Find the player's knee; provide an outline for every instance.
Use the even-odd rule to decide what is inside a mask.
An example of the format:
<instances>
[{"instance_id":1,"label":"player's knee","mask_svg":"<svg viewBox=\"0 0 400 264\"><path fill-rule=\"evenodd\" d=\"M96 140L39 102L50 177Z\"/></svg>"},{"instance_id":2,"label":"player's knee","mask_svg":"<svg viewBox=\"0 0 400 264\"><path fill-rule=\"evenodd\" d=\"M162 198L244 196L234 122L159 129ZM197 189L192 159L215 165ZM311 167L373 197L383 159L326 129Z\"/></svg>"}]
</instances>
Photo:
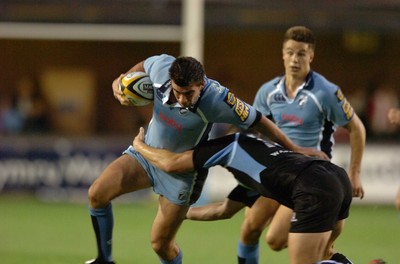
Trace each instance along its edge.
<instances>
[{"instance_id":1,"label":"player's knee","mask_svg":"<svg viewBox=\"0 0 400 264\"><path fill-rule=\"evenodd\" d=\"M159 256L164 259L167 257L169 248L169 244L164 242L163 240L157 240L153 239L151 242L151 246L154 252Z\"/></svg>"},{"instance_id":2,"label":"player's knee","mask_svg":"<svg viewBox=\"0 0 400 264\"><path fill-rule=\"evenodd\" d=\"M96 184L92 184L89 189L88 192L88 197L90 204L91 207L94 208L99 208L103 207L109 203L110 201L103 195L102 194L97 187L97 185Z\"/></svg>"},{"instance_id":3,"label":"player's knee","mask_svg":"<svg viewBox=\"0 0 400 264\"><path fill-rule=\"evenodd\" d=\"M252 225L244 224L246 225L242 226L241 233L241 240L247 244L254 244L258 243L260 237L263 231L263 228L257 225Z\"/></svg>"},{"instance_id":4,"label":"player's knee","mask_svg":"<svg viewBox=\"0 0 400 264\"><path fill-rule=\"evenodd\" d=\"M287 240L283 239L280 239L267 233L266 238L266 242L270 248L274 251L280 251L286 248L287 248Z\"/></svg>"},{"instance_id":5,"label":"player's knee","mask_svg":"<svg viewBox=\"0 0 400 264\"><path fill-rule=\"evenodd\" d=\"M257 234L259 235L263 232L264 228L264 225L257 224L256 222L250 221L247 219L245 219L245 221L242 226L242 230L243 229L245 233L253 234Z\"/></svg>"}]
</instances>

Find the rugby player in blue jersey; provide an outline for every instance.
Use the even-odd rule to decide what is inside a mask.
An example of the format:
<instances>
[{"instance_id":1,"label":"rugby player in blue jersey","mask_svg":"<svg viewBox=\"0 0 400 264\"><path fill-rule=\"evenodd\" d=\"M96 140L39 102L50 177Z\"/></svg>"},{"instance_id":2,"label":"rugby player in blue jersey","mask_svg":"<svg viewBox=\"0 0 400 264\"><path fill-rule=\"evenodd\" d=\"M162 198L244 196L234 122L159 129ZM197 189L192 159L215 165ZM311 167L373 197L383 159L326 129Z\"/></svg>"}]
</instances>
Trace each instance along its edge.
<instances>
[{"instance_id":1,"label":"rugby player in blue jersey","mask_svg":"<svg viewBox=\"0 0 400 264\"><path fill-rule=\"evenodd\" d=\"M253 106L265 116L271 120L294 142L303 147L309 147L324 151L331 159L332 149L334 142L333 133L337 127L344 127L350 134L351 156L348 174L352 184L353 196L363 198L364 192L360 177L361 163L365 145L365 128L338 86L332 83L318 73L311 70L311 64L314 58L315 38L311 30L302 26L296 26L288 29L284 35L282 53L285 71L285 75L277 77L261 86L255 98ZM289 208L283 206L271 199L260 197L250 208L246 208L245 220L242 224L240 238L238 245L238 264L258 264L259 252L259 239L266 226L270 224L266 238L267 242L273 250L281 250L287 246L287 236L293 211ZM212 204L205 207L191 208L187 217L194 220L213 220L232 217L236 209L226 205L229 200L241 195L240 186L237 187L223 203ZM333 247L326 255L345 263L352 263L344 255L334 252Z\"/></svg>"},{"instance_id":2,"label":"rugby player in blue jersey","mask_svg":"<svg viewBox=\"0 0 400 264\"><path fill-rule=\"evenodd\" d=\"M253 128L289 149L311 155L325 157L325 153L311 149L298 147L273 123L252 107L238 98L226 88L217 82L206 77L202 64L192 57L181 57L177 58L164 54L157 56L152 56L132 67L128 72L142 71L148 73L154 85L154 99L153 114L147 130L146 143L153 147L162 148L177 152L183 152L206 140L213 123L228 123L244 129ZM114 263L111 252L112 246L113 215L111 201L122 194L152 187L154 192L159 194L159 208L152 226L151 235L151 245L162 263L178 264L182 263L182 253L175 240L175 236L187 213L189 206L197 200L201 192L207 173L206 169L188 173L179 176L159 170L142 157L131 145L122 155L110 164L91 186L88 193L90 204L90 213L96 237L98 252L98 257L85 263ZM123 105L129 104L118 87L121 76L112 83L114 96Z\"/></svg>"},{"instance_id":3,"label":"rugby player in blue jersey","mask_svg":"<svg viewBox=\"0 0 400 264\"><path fill-rule=\"evenodd\" d=\"M144 131L142 127L132 143L136 150L146 159L157 167L170 173L183 173L195 170L200 171L213 166L220 165L228 169L243 188L250 189L266 197L277 200L281 204L291 208L294 212L288 237L289 251L289 259L291 264L314 264L323 260L328 242L333 234L338 237L343 227L344 219L348 217L352 196L351 184L345 170L328 161L310 157L290 151L276 144L247 135L239 133L229 135L201 143L191 150L181 153L174 153L167 150L150 147L143 142L144 136ZM242 196L243 200L230 202L237 208L245 206L246 197Z\"/></svg>"}]
</instances>

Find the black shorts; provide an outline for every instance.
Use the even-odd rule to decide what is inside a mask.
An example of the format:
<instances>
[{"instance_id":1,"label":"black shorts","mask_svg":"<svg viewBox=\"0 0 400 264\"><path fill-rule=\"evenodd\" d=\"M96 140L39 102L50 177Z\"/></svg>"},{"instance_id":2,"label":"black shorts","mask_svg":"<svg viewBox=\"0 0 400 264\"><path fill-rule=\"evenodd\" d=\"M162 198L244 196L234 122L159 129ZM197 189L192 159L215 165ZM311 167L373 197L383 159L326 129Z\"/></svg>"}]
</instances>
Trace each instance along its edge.
<instances>
[{"instance_id":1,"label":"black shorts","mask_svg":"<svg viewBox=\"0 0 400 264\"><path fill-rule=\"evenodd\" d=\"M255 202L261 195L256 191L245 187L245 186L239 184L229 193L228 198L231 200L243 203L244 204L249 207L253 207L252 206Z\"/></svg>"},{"instance_id":2,"label":"black shorts","mask_svg":"<svg viewBox=\"0 0 400 264\"><path fill-rule=\"evenodd\" d=\"M292 198L294 206L293 210L293 214L290 231L292 233L317 233L332 230L337 221L348 217L350 205L352 200L352 188L347 174L345 170L331 163L315 161L299 175L294 184Z\"/></svg>"}]
</instances>

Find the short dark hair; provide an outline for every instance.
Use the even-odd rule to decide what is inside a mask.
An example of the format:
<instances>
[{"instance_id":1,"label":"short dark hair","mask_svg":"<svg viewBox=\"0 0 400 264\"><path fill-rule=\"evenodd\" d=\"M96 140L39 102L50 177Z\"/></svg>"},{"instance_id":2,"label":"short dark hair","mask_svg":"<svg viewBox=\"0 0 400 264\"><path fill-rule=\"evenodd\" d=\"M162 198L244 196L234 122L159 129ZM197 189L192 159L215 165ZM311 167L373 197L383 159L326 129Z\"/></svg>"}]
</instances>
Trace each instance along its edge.
<instances>
[{"instance_id":1,"label":"short dark hair","mask_svg":"<svg viewBox=\"0 0 400 264\"><path fill-rule=\"evenodd\" d=\"M186 87L195 84L199 84L204 82L205 72L203 65L198 61L192 57L180 56L174 61L169 69L169 74L171 79L178 85L182 87Z\"/></svg>"},{"instance_id":2,"label":"short dark hair","mask_svg":"<svg viewBox=\"0 0 400 264\"><path fill-rule=\"evenodd\" d=\"M286 31L286 32L284 36L283 43L284 45L288 40L292 40L300 42L308 43L313 50L315 49L316 41L315 37L312 31L309 29L303 26L295 26L290 28Z\"/></svg>"}]
</instances>

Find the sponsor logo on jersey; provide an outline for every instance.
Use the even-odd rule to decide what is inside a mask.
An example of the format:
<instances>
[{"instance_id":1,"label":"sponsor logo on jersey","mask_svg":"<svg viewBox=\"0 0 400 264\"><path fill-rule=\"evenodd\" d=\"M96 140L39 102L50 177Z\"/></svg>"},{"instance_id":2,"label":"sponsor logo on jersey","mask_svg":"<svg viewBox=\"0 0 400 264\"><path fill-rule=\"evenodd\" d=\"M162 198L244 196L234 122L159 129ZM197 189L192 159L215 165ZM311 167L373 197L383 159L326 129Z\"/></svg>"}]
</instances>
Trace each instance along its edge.
<instances>
[{"instance_id":1,"label":"sponsor logo on jersey","mask_svg":"<svg viewBox=\"0 0 400 264\"><path fill-rule=\"evenodd\" d=\"M342 108L343 111L345 115L347 120L350 120L353 115L354 111L352 107L348 101L345 97L343 93L339 87L335 93L335 94L339 102L343 101Z\"/></svg>"},{"instance_id":2,"label":"sponsor logo on jersey","mask_svg":"<svg viewBox=\"0 0 400 264\"><path fill-rule=\"evenodd\" d=\"M242 122L246 121L249 116L249 112L250 112L249 108L243 101L239 100L238 99L236 104L235 111L238 116L239 116Z\"/></svg>"},{"instance_id":3,"label":"sponsor logo on jersey","mask_svg":"<svg viewBox=\"0 0 400 264\"><path fill-rule=\"evenodd\" d=\"M236 97L233 93L230 92L229 91L224 100L230 107L234 107L235 112L241 120L242 122L246 121L249 116L250 110L247 104L245 103L241 100Z\"/></svg>"},{"instance_id":4,"label":"sponsor logo on jersey","mask_svg":"<svg viewBox=\"0 0 400 264\"><path fill-rule=\"evenodd\" d=\"M282 103L286 101L284 96L280 93L275 93L273 97L274 101L278 103Z\"/></svg>"},{"instance_id":5,"label":"sponsor logo on jersey","mask_svg":"<svg viewBox=\"0 0 400 264\"><path fill-rule=\"evenodd\" d=\"M344 95L339 87L335 93L336 96L339 102L343 100L344 99Z\"/></svg>"},{"instance_id":6,"label":"sponsor logo on jersey","mask_svg":"<svg viewBox=\"0 0 400 264\"><path fill-rule=\"evenodd\" d=\"M348 101L346 100L348 99L344 99L344 104L343 102L342 108L347 120L350 120L353 115L354 111L352 107Z\"/></svg>"},{"instance_id":7,"label":"sponsor logo on jersey","mask_svg":"<svg viewBox=\"0 0 400 264\"><path fill-rule=\"evenodd\" d=\"M296 212L293 212L292 219L291 217L291 222L297 222L298 220L296 217Z\"/></svg>"},{"instance_id":8,"label":"sponsor logo on jersey","mask_svg":"<svg viewBox=\"0 0 400 264\"><path fill-rule=\"evenodd\" d=\"M283 153L290 153L293 151L289 150L279 150L275 151L269 154L272 156L277 156ZM269 146L272 147L274 146Z\"/></svg>"},{"instance_id":9,"label":"sponsor logo on jersey","mask_svg":"<svg viewBox=\"0 0 400 264\"><path fill-rule=\"evenodd\" d=\"M177 123L174 119L169 117L165 115L160 111L159 115L160 119L166 123L169 126L173 128L174 128L180 132L182 132L183 127L182 124Z\"/></svg>"},{"instance_id":10,"label":"sponsor logo on jersey","mask_svg":"<svg viewBox=\"0 0 400 264\"><path fill-rule=\"evenodd\" d=\"M236 104L236 100L237 100L235 95L233 93L229 92L228 93L225 98L224 101L231 107L232 107Z\"/></svg>"},{"instance_id":11,"label":"sponsor logo on jersey","mask_svg":"<svg viewBox=\"0 0 400 264\"><path fill-rule=\"evenodd\" d=\"M298 125L302 125L304 123L304 119L292 114L285 115L287 114L283 113L281 115L281 121L286 122L293 123Z\"/></svg>"}]
</instances>

